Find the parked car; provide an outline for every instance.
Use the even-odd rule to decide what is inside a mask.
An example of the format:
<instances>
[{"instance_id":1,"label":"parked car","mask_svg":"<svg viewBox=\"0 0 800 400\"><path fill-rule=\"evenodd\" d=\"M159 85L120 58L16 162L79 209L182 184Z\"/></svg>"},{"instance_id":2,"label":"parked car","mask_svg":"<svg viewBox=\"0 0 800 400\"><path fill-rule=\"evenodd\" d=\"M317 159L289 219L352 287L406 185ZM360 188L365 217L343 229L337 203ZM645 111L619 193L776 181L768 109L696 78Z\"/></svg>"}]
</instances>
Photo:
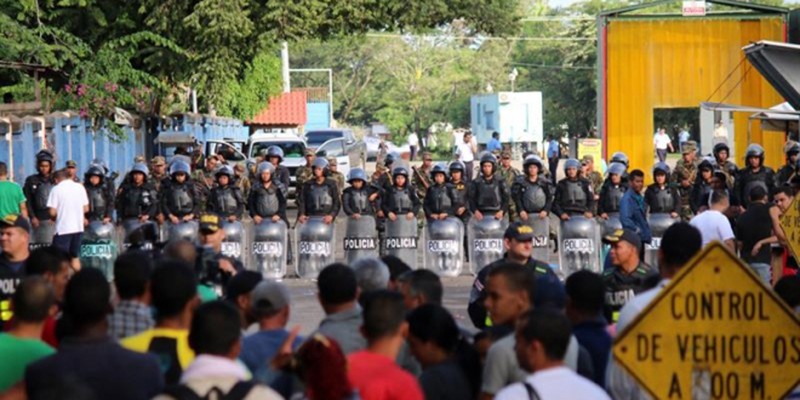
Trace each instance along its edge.
<instances>
[{"instance_id":1,"label":"parked car","mask_svg":"<svg viewBox=\"0 0 800 400\"><path fill-rule=\"evenodd\" d=\"M347 176L351 168L359 167L364 168L366 163L362 157L362 153L356 148L352 147L348 149L345 138L335 138L327 141L318 147L316 153L317 157L336 157L337 161L338 171Z\"/></svg>"},{"instance_id":2,"label":"parked car","mask_svg":"<svg viewBox=\"0 0 800 400\"><path fill-rule=\"evenodd\" d=\"M296 191L296 173L297 169L306 163L304 156L306 148L306 143L302 138L290 133L270 133L257 131L249 138L247 146L247 155L249 163L254 164L261 155L266 154L267 149L271 146L275 145L280 147L284 153L284 157L282 165L288 168L291 178L291 182L289 190L290 197L293 197Z\"/></svg>"},{"instance_id":3,"label":"parked car","mask_svg":"<svg viewBox=\"0 0 800 400\"><path fill-rule=\"evenodd\" d=\"M369 135L364 137L364 141L366 145L367 151L367 161L373 161L377 160L377 157L380 152L380 146L381 138L373 135ZM387 147L386 153L398 152L399 148L391 142L387 140L383 140Z\"/></svg>"},{"instance_id":4,"label":"parked car","mask_svg":"<svg viewBox=\"0 0 800 400\"><path fill-rule=\"evenodd\" d=\"M316 150L331 139L342 139L348 154L354 153L358 155L361 160L360 164L365 164L367 157L367 150L366 143L362 140L357 140L352 130L348 129L323 129L321 130L311 130L305 134L306 143L308 147Z\"/></svg>"}]
</instances>

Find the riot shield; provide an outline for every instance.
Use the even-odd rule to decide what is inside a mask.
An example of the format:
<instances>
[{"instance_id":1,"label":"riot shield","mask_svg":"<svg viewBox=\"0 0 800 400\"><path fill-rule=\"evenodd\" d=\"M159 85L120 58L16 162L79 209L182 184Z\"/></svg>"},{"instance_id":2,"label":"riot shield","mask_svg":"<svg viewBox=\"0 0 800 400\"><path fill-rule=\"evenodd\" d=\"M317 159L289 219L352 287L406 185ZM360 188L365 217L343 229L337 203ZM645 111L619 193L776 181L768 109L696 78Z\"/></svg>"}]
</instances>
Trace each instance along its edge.
<instances>
[{"instance_id":1,"label":"riot shield","mask_svg":"<svg viewBox=\"0 0 800 400\"><path fill-rule=\"evenodd\" d=\"M503 237L508 224L508 219L498 220L490 216L486 216L481 220L471 219L468 225L468 231L469 249L471 265L471 273L476 274L485 266L503 257L504 250L503 241Z\"/></svg>"},{"instance_id":2,"label":"riot shield","mask_svg":"<svg viewBox=\"0 0 800 400\"><path fill-rule=\"evenodd\" d=\"M601 220L602 226L601 235L604 236L613 234L615 231L623 229L619 213L615 212L616 213L608 213L608 219L604 220Z\"/></svg>"},{"instance_id":3,"label":"riot shield","mask_svg":"<svg viewBox=\"0 0 800 400\"><path fill-rule=\"evenodd\" d=\"M409 220L404 215L400 215L394 222L387 218L386 223L385 244L386 254L395 256L401 259L413 269L424 268L424 256L421 264L419 261L417 252L419 241L418 222L416 217Z\"/></svg>"},{"instance_id":4,"label":"riot shield","mask_svg":"<svg viewBox=\"0 0 800 400\"><path fill-rule=\"evenodd\" d=\"M297 275L302 278L307 279L316 279L320 271L326 266L334 262L335 225L333 223L329 224L324 223L322 216L309 217L305 224L298 224L295 229L297 248L297 254L295 258Z\"/></svg>"},{"instance_id":5,"label":"riot shield","mask_svg":"<svg viewBox=\"0 0 800 400\"><path fill-rule=\"evenodd\" d=\"M572 273L582 269L587 269L600 274L602 265L600 261L600 230L598 225L594 219L585 218L584 216L577 215L571 217L569 220L561 222L559 235L559 250L560 272L564 278L568 277Z\"/></svg>"},{"instance_id":6,"label":"riot shield","mask_svg":"<svg viewBox=\"0 0 800 400\"><path fill-rule=\"evenodd\" d=\"M42 247L46 247L50 245L55 234L55 221L47 219L49 220L40 220L38 227L33 229L30 237L29 248L31 250Z\"/></svg>"},{"instance_id":7,"label":"riot shield","mask_svg":"<svg viewBox=\"0 0 800 400\"><path fill-rule=\"evenodd\" d=\"M343 245L346 259L349 264L359 258L366 257L378 257L378 242L376 225L376 221L373 216L363 215L358 219L351 217L346 218L346 225L345 236Z\"/></svg>"},{"instance_id":8,"label":"riot shield","mask_svg":"<svg viewBox=\"0 0 800 400\"><path fill-rule=\"evenodd\" d=\"M534 235L532 256L536 259L549 264L550 250L550 220L549 216L543 219L539 218L538 214L529 214L528 219L520 222L532 228Z\"/></svg>"},{"instance_id":9,"label":"riot shield","mask_svg":"<svg viewBox=\"0 0 800 400\"><path fill-rule=\"evenodd\" d=\"M652 237L651 243L645 245L645 262L653 268L657 270L657 252L660 247L660 241L665 231L673 224L680 221L680 217L672 218L670 214L666 213L653 213L648 216L648 225L650 226Z\"/></svg>"},{"instance_id":10,"label":"riot shield","mask_svg":"<svg viewBox=\"0 0 800 400\"><path fill-rule=\"evenodd\" d=\"M275 222L270 219L265 219L259 224L255 224L252 229L252 243L250 247L250 252L251 260L248 264L248 267L262 274L265 279L280 279L284 278L287 272L287 241L288 229L286 223L282 220Z\"/></svg>"},{"instance_id":11,"label":"riot shield","mask_svg":"<svg viewBox=\"0 0 800 400\"><path fill-rule=\"evenodd\" d=\"M442 220L429 220L427 223L427 238L424 250L426 265L440 276L455 277L460 275L463 269L464 258L462 241L464 236L464 226L460 219L452 217Z\"/></svg>"},{"instance_id":12,"label":"riot shield","mask_svg":"<svg viewBox=\"0 0 800 400\"><path fill-rule=\"evenodd\" d=\"M92 221L85 229L82 237L80 251L80 263L83 268L89 267L99 269L106 277L109 282L113 281L113 265L118 254L118 248L115 239L115 230L112 224L99 221Z\"/></svg>"},{"instance_id":13,"label":"riot shield","mask_svg":"<svg viewBox=\"0 0 800 400\"><path fill-rule=\"evenodd\" d=\"M140 250L152 250L156 241L158 240L159 229L155 223L150 221L144 223L140 222L138 218L130 218L122 221L122 229L123 247L126 249L132 246Z\"/></svg>"},{"instance_id":14,"label":"riot shield","mask_svg":"<svg viewBox=\"0 0 800 400\"><path fill-rule=\"evenodd\" d=\"M172 224L171 222L165 223L167 233L165 239L167 241L175 239L181 239L190 241L194 243L198 242L198 229L199 227L197 221L191 220L193 221L182 221L177 224Z\"/></svg>"},{"instance_id":15,"label":"riot shield","mask_svg":"<svg viewBox=\"0 0 800 400\"><path fill-rule=\"evenodd\" d=\"M244 262L243 256L245 249L245 231L244 226L241 221L236 220L232 222L226 221L222 223L222 229L225 234L221 247L221 255Z\"/></svg>"}]
</instances>

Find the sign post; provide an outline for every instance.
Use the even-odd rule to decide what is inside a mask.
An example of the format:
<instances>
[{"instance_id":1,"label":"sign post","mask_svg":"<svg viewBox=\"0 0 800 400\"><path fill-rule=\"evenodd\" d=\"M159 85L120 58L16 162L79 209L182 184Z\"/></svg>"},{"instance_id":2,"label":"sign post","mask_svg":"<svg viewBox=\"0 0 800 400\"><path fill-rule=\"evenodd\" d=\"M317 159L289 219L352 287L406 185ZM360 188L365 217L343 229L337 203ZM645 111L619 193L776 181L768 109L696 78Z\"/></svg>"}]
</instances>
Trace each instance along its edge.
<instances>
[{"instance_id":1,"label":"sign post","mask_svg":"<svg viewBox=\"0 0 800 400\"><path fill-rule=\"evenodd\" d=\"M781 218L780 223L788 242L788 246L792 254L796 259L800 260L798 257L800 254L800 200L796 196L789 208Z\"/></svg>"},{"instance_id":2,"label":"sign post","mask_svg":"<svg viewBox=\"0 0 800 400\"><path fill-rule=\"evenodd\" d=\"M713 242L700 252L617 338L612 351L616 361L648 391L655 399L719 398L781 399L800 383L800 320L765 286L751 269L719 242Z\"/></svg>"}]
</instances>

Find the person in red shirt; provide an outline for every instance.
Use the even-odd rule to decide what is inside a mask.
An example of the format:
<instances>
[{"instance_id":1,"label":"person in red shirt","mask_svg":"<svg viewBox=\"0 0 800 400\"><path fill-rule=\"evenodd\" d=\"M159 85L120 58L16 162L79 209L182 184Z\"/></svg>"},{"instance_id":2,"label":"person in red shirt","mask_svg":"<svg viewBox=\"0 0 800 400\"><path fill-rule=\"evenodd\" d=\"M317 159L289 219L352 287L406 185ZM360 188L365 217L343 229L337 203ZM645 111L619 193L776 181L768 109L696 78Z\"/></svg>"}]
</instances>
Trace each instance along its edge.
<instances>
[{"instance_id":1,"label":"person in red shirt","mask_svg":"<svg viewBox=\"0 0 800 400\"><path fill-rule=\"evenodd\" d=\"M408 324L405 320L405 312L402 294L381 290L365 294L362 333L368 343L367 349L353 353L348 358L348 379L353 387L357 389L362 400L421 400L425 397L415 377L396 365L395 361L408 333Z\"/></svg>"}]
</instances>

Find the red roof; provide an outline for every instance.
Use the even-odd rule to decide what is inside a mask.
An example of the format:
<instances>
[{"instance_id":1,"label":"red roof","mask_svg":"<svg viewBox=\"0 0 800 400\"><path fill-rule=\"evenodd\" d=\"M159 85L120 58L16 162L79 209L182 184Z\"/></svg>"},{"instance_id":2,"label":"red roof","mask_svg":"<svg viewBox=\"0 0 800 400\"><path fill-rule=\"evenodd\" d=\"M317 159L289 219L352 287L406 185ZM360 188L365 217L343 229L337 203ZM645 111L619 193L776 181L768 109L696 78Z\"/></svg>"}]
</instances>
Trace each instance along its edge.
<instances>
[{"instance_id":1,"label":"red roof","mask_svg":"<svg viewBox=\"0 0 800 400\"><path fill-rule=\"evenodd\" d=\"M307 96L306 92L290 92L288 93L282 93L278 96L270 99L267 107L255 115L253 119L247 123L253 125L294 126L304 125L307 120Z\"/></svg>"}]
</instances>

